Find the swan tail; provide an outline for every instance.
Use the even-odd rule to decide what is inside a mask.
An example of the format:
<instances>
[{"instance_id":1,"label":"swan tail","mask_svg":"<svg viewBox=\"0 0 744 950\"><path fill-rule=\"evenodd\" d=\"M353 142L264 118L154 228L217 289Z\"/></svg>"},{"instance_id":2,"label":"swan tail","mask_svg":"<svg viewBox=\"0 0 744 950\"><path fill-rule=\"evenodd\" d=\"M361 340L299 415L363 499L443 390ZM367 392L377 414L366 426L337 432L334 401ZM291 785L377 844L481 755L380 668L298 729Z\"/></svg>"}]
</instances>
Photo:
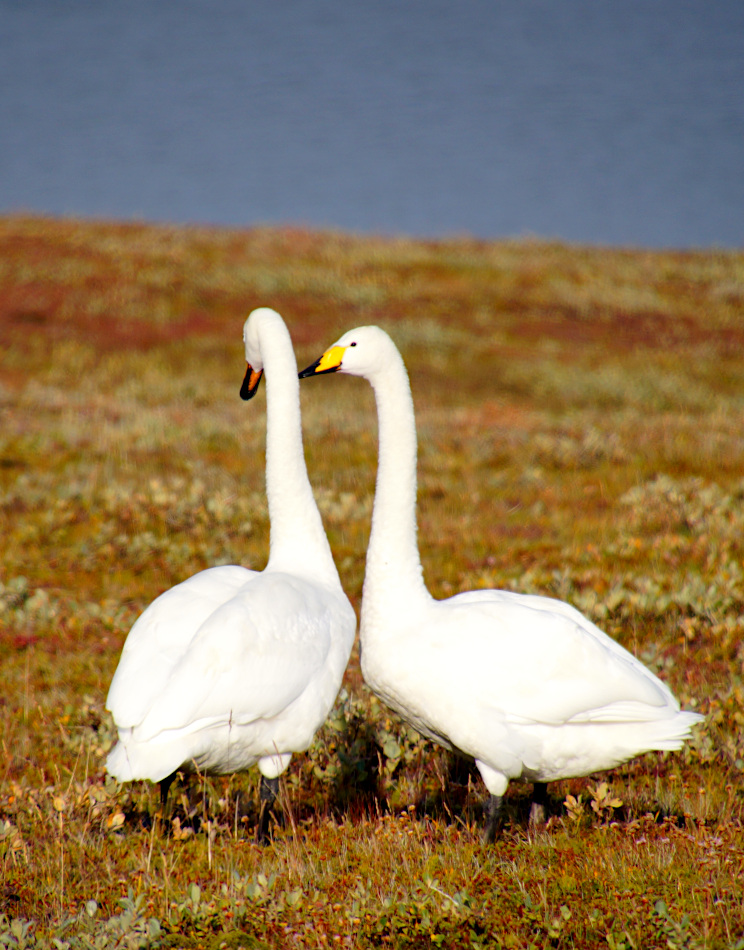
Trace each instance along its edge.
<instances>
[{"instance_id":1,"label":"swan tail","mask_svg":"<svg viewBox=\"0 0 744 950\"><path fill-rule=\"evenodd\" d=\"M182 750L169 749L165 747L151 747L121 738L108 755L105 765L106 771L120 782L125 782L145 779L154 782L158 782L165 778L182 766L186 757Z\"/></svg>"},{"instance_id":2,"label":"swan tail","mask_svg":"<svg viewBox=\"0 0 744 950\"><path fill-rule=\"evenodd\" d=\"M685 741L690 739L692 727L705 719L702 715L687 711L681 711L668 720L661 720L656 723L652 738L654 743L652 749L675 751L680 749Z\"/></svg>"},{"instance_id":3,"label":"swan tail","mask_svg":"<svg viewBox=\"0 0 744 950\"><path fill-rule=\"evenodd\" d=\"M676 703L662 708L651 707L646 703L635 701L620 701L600 708L583 711L564 723L566 725L597 724L646 727L650 735L657 736L660 742L679 742L674 748L679 748L682 742L690 737L690 731L693 725L703 720L703 716L694 712L680 711ZM672 747L664 744L663 748Z\"/></svg>"},{"instance_id":4,"label":"swan tail","mask_svg":"<svg viewBox=\"0 0 744 950\"><path fill-rule=\"evenodd\" d=\"M110 752L106 760L105 767L106 771L120 782L133 781L136 777L124 743L120 740Z\"/></svg>"}]
</instances>

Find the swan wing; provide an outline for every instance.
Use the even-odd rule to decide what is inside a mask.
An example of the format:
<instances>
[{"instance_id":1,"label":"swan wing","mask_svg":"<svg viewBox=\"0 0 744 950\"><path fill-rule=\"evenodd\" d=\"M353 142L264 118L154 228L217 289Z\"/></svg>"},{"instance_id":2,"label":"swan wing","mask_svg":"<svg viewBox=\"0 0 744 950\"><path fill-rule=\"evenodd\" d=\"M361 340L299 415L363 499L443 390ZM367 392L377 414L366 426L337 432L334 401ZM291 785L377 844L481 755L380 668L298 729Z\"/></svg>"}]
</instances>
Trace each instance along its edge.
<instances>
[{"instance_id":1,"label":"swan wing","mask_svg":"<svg viewBox=\"0 0 744 950\"><path fill-rule=\"evenodd\" d=\"M451 681L455 670L463 700L468 694L510 721L536 722L554 725L585 721L635 721L669 714L680 709L670 690L641 663L576 611L556 611L543 604L536 605L500 597L478 601L465 596L441 603L432 630L432 639L440 653L448 655Z\"/></svg>"},{"instance_id":2,"label":"swan wing","mask_svg":"<svg viewBox=\"0 0 744 950\"><path fill-rule=\"evenodd\" d=\"M324 589L295 577L263 573L205 620L134 734L139 741L147 741L163 732L172 730L195 731L210 722L221 721L244 725L259 719L270 719L280 714L308 689L323 668L332 646L332 632L338 624L339 606L337 600Z\"/></svg>"},{"instance_id":3,"label":"swan wing","mask_svg":"<svg viewBox=\"0 0 744 950\"><path fill-rule=\"evenodd\" d=\"M483 589L461 593L450 599L449 602L458 604L475 603L502 605L509 607L523 607L547 613L558 614L571 620L589 636L600 642L610 651L625 659L629 658L648 673L647 669L616 641L594 624L575 607L567 602L544 596L496 589Z\"/></svg>"},{"instance_id":4,"label":"swan wing","mask_svg":"<svg viewBox=\"0 0 744 950\"><path fill-rule=\"evenodd\" d=\"M135 622L125 642L120 660L109 690L106 703L118 727L127 728L141 722L152 703L164 688L174 668L186 653L192 640L206 619L231 598L247 583L257 576L256 572L237 566L220 566L203 571L163 593L152 602Z\"/></svg>"},{"instance_id":5,"label":"swan wing","mask_svg":"<svg viewBox=\"0 0 744 950\"><path fill-rule=\"evenodd\" d=\"M411 624L386 641L384 654L362 650L363 672L371 688L420 732L447 747L460 749L510 777L521 775L524 767L542 776L583 774L618 763L647 748L677 748L697 715L679 713L679 706L667 687L626 651L612 649L566 614L498 598L458 598L434 603ZM596 726L617 725L619 731L596 733ZM581 726L581 730L561 730L561 726Z\"/></svg>"}]
</instances>

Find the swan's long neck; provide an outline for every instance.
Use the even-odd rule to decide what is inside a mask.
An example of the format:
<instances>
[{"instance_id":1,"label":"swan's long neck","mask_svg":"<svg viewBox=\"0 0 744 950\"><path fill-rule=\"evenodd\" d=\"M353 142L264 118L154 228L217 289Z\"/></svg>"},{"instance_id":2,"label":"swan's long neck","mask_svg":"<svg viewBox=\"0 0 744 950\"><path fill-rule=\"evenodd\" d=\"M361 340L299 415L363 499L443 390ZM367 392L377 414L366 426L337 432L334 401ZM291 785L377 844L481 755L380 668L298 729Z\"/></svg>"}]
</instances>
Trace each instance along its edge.
<instances>
[{"instance_id":1,"label":"swan's long neck","mask_svg":"<svg viewBox=\"0 0 744 950\"><path fill-rule=\"evenodd\" d=\"M399 613L416 603L431 598L425 586L417 541L416 510L417 480L417 442L413 402L408 376L401 355L394 349L386 361L384 369L369 377L377 402L379 433L379 459L370 539L368 547L362 609L362 625L379 627L392 612Z\"/></svg>"},{"instance_id":2,"label":"swan's long neck","mask_svg":"<svg viewBox=\"0 0 744 950\"><path fill-rule=\"evenodd\" d=\"M270 552L268 568L309 574L338 582L338 575L307 473L302 438L299 386L296 362L288 334L282 325L281 331L261 333L261 352L265 369L267 417L266 454L266 487L270 520Z\"/></svg>"}]
</instances>

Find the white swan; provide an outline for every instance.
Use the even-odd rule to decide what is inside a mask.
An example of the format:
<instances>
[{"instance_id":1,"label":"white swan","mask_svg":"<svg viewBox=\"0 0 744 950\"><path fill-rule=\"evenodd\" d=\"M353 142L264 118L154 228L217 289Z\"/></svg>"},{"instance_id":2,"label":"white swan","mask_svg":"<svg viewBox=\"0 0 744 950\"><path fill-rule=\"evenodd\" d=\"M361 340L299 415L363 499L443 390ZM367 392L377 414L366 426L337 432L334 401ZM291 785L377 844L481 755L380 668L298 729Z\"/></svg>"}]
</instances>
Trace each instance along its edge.
<instances>
[{"instance_id":1,"label":"white swan","mask_svg":"<svg viewBox=\"0 0 744 950\"><path fill-rule=\"evenodd\" d=\"M279 314L265 308L252 311L243 328L248 367L240 396L249 400L255 393L265 367L267 392L266 484L271 525L269 561L263 573L236 566L208 568L159 596L138 619L129 634L106 700L120 737L107 759L106 770L121 781L144 779L160 782L164 796L176 770L183 768L221 774L244 770L257 762L262 776L258 840L267 837L268 805L276 795L279 774L288 766L292 753L306 749L335 701L355 636L356 616L342 588L307 475L303 452L297 367L289 334Z\"/></svg>"},{"instance_id":2,"label":"white swan","mask_svg":"<svg viewBox=\"0 0 744 950\"><path fill-rule=\"evenodd\" d=\"M682 711L669 689L637 660L571 606L553 599L498 590L475 590L436 602L424 585L416 535L416 434L412 397L405 365L392 339L379 327L367 326L347 332L318 361L299 373L301 377L338 371L367 378L375 392L379 422L379 461L360 622L362 673L371 690L425 736L473 758L491 796L485 838L492 841L497 829L501 799L511 778L535 782L531 821L543 820L547 782L609 769L647 750L678 749L701 715Z\"/></svg>"}]
</instances>

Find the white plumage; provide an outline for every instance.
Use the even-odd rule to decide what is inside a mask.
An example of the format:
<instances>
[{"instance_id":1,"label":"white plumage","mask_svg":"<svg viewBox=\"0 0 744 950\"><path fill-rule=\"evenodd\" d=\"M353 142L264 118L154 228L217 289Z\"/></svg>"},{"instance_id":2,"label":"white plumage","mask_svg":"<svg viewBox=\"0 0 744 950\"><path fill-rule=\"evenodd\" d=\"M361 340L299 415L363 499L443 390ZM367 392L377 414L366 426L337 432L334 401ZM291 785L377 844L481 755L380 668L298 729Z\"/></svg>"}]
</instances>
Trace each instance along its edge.
<instances>
[{"instance_id":1,"label":"white plumage","mask_svg":"<svg viewBox=\"0 0 744 950\"><path fill-rule=\"evenodd\" d=\"M389 335L373 325L349 331L315 363L301 373L301 377L338 371L366 378L375 389L379 422L379 461L360 622L363 677L375 693L426 737L473 758L491 795L486 838L494 837L501 799L511 778L534 782L543 796L545 782L609 769L647 750L678 749L702 716L681 710L670 689L630 654L570 605L553 599L499 590L476 590L436 602L424 585L416 535L416 432L411 391L403 360ZM543 809L533 808L535 818Z\"/></svg>"},{"instance_id":2,"label":"white plumage","mask_svg":"<svg viewBox=\"0 0 744 950\"><path fill-rule=\"evenodd\" d=\"M305 750L327 716L338 693L355 635L356 616L342 588L307 475L302 444L297 368L289 334L279 314L264 308L254 311L245 322L244 339L248 370L240 395L249 399L256 391L265 367L267 392L266 480L271 529L269 562L262 573L235 566L216 567L203 571L159 596L138 619L129 634L107 698L120 738L107 760L106 769L119 780L147 779L167 783L179 767L222 774L245 769L256 763L264 780L274 780L288 765L293 752Z\"/></svg>"}]
</instances>

